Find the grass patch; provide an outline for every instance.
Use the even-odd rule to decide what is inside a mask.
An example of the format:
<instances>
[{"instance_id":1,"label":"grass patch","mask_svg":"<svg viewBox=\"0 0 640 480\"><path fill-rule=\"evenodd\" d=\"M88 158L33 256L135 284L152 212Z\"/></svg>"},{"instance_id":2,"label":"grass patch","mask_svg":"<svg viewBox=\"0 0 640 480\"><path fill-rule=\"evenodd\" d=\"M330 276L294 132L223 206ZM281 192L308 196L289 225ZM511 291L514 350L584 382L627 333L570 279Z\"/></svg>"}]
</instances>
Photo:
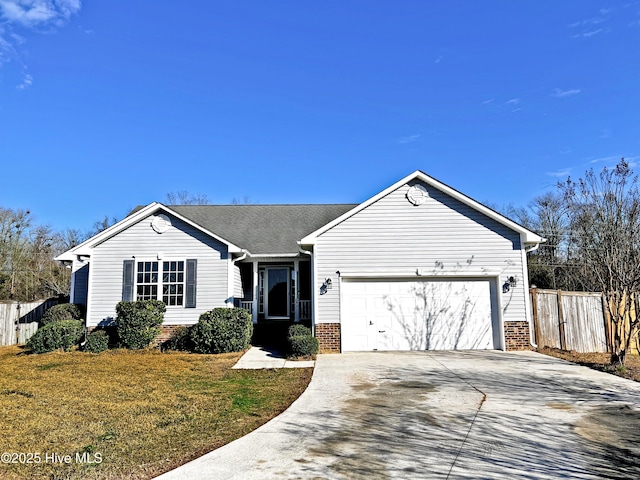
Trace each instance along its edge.
<instances>
[{"instance_id":1,"label":"grass patch","mask_svg":"<svg viewBox=\"0 0 640 480\"><path fill-rule=\"evenodd\" d=\"M38 355L25 355L19 347L0 347L0 410L3 415L1 452L40 453L41 462L33 464L0 464L0 478L101 479L146 479L160 474L244 435L283 411L304 391L311 377L311 369L230 370L241 354L205 355L116 350L94 355L77 352L54 352ZM73 461L45 462L46 454L60 458L69 455ZM101 463L86 463L98 459Z\"/></svg>"},{"instance_id":2,"label":"grass patch","mask_svg":"<svg viewBox=\"0 0 640 480\"><path fill-rule=\"evenodd\" d=\"M562 350L557 348L543 347L538 350L538 352L551 356L562 359L597 370L616 375L625 378L640 382L640 356L628 354L624 366L614 365L610 363L610 353L580 353L573 351Z\"/></svg>"}]
</instances>

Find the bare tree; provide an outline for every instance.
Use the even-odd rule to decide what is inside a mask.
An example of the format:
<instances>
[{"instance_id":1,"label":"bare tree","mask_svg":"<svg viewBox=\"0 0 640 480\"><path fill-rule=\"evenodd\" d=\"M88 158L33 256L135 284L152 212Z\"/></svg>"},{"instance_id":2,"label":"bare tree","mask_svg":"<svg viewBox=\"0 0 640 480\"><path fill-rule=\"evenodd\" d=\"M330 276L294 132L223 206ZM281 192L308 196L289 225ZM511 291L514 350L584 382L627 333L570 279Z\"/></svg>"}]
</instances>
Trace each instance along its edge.
<instances>
[{"instance_id":1,"label":"bare tree","mask_svg":"<svg viewBox=\"0 0 640 480\"><path fill-rule=\"evenodd\" d=\"M231 204L234 205L247 205L259 203L251 200L251 198L247 195L246 195L241 199L243 200L240 200L235 197L231 200Z\"/></svg>"},{"instance_id":2,"label":"bare tree","mask_svg":"<svg viewBox=\"0 0 640 480\"><path fill-rule=\"evenodd\" d=\"M88 238L97 234L105 230L113 225L119 221L115 216L110 218L107 214L103 218L94 222L93 227L87 234L86 237Z\"/></svg>"},{"instance_id":3,"label":"bare tree","mask_svg":"<svg viewBox=\"0 0 640 480\"><path fill-rule=\"evenodd\" d=\"M33 226L30 211L0 208L0 299L23 300L30 300L68 293L70 276L68 271L53 260L56 253L62 253L55 250L55 239L56 235L49 226Z\"/></svg>"},{"instance_id":4,"label":"bare tree","mask_svg":"<svg viewBox=\"0 0 640 480\"><path fill-rule=\"evenodd\" d=\"M28 256L29 244L29 239L28 235L31 224L31 213L27 210L16 210L0 208L0 297L8 299L13 299L19 297L20 283L20 274L25 268L25 262Z\"/></svg>"},{"instance_id":5,"label":"bare tree","mask_svg":"<svg viewBox=\"0 0 640 480\"><path fill-rule=\"evenodd\" d=\"M589 274L584 280L591 289L603 291L606 295L609 314L614 327L612 342L612 363L624 364L626 355L633 340L637 335L640 322L640 315L631 315L640 293L640 191L638 187L638 179L633 173L629 165L623 158L613 169L605 168L597 175L590 169L577 183L569 179L558 186L564 196L571 219L571 231L576 247Z\"/></svg>"},{"instance_id":6,"label":"bare tree","mask_svg":"<svg viewBox=\"0 0 640 480\"><path fill-rule=\"evenodd\" d=\"M575 246L571 232L570 224L571 215L566 201L562 192L549 192L535 198L529 205L534 220L531 228L547 239L537 250L529 254L529 267L531 283L544 288L572 290L584 290L582 262L575 256Z\"/></svg>"},{"instance_id":7,"label":"bare tree","mask_svg":"<svg viewBox=\"0 0 640 480\"><path fill-rule=\"evenodd\" d=\"M502 209L507 216L529 229L536 232L545 238L547 242L541 243L538 249L528 254L528 265L530 284L543 288L574 290L583 290L579 267L572 258L573 246L570 233L570 217L566 202L561 192L548 192L535 198L525 207L517 207L510 205Z\"/></svg>"},{"instance_id":8,"label":"bare tree","mask_svg":"<svg viewBox=\"0 0 640 480\"><path fill-rule=\"evenodd\" d=\"M205 205L209 203L207 195L203 194L192 194L187 191L180 191L176 192L170 192L166 194L167 205Z\"/></svg>"}]
</instances>

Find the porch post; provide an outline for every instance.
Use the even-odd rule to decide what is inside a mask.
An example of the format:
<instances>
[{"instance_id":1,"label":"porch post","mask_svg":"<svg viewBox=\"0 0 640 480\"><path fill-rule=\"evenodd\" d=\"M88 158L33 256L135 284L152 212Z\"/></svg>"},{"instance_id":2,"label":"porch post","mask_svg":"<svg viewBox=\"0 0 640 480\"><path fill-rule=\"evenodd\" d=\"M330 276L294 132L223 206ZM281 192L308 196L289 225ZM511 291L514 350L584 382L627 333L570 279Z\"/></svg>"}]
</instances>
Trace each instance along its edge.
<instances>
[{"instance_id":1,"label":"porch post","mask_svg":"<svg viewBox=\"0 0 640 480\"><path fill-rule=\"evenodd\" d=\"M298 323L300 320L300 316L299 293L299 260L297 257L294 261L294 276L295 280L294 303L294 322Z\"/></svg>"},{"instance_id":2,"label":"porch post","mask_svg":"<svg viewBox=\"0 0 640 480\"><path fill-rule=\"evenodd\" d=\"M252 272L253 298L252 305L253 303L252 312L252 320L255 325L258 321L259 299L259 289L258 266L258 261L253 259L252 264Z\"/></svg>"}]
</instances>

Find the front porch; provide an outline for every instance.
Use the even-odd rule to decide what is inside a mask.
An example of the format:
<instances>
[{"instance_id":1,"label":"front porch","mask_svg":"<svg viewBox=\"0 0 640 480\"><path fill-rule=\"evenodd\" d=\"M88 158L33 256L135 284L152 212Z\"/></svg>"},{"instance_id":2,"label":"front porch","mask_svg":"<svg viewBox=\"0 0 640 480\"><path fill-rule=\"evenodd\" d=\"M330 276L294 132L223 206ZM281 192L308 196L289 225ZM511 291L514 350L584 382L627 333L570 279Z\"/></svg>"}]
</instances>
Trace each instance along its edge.
<instances>
[{"instance_id":1,"label":"front porch","mask_svg":"<svg viewBox=\"0 0 640 480\"><path fill-rule=\"evenodd\" d=\"M237 296L234 301L235 306L248 310L252 315L254 324L285 324L302 322L310 324L312 319L312 293L311 266L310 261L299 257L284 259L268 259L243 261L236 264L239 277L235 282L241 285L241 295Z\"/></svg>"}]
</instances>

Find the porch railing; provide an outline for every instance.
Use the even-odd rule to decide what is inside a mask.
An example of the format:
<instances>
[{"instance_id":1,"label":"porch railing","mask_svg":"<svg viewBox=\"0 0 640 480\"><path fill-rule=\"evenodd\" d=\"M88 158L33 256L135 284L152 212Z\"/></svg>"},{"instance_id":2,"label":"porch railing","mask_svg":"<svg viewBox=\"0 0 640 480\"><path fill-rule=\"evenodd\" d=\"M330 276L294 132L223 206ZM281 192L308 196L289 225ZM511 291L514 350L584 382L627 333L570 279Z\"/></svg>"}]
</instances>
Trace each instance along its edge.
<instances>
[{"instance_id":1,"label":"porch railing","mask_svg":"<svg viewBox=\"0 0 640 480\"><path fill-rule=\"evenodd\" d=\"M300 320L302 321L311 319L311 300L299 300Z\"/></svg>"},{"instance_id":2,"label":"porch railing","mask_svg":"<svg viewBox=\"0 0 640 480\"><path fill-rule=\"evenodd\" d=\"M252 315L253 311L253 301L240 301L240 308L241 308L248 310Z\"/></svg>"},{"instance_id":3,"label":"porch railing","mask_svg":"<svg viewBox=\"0 0 640 480\"><path fill-rule=\"evenodd\" d=\"M299 300L300 321L304 321L311 320L312 313L311 310L311 300ZM253 314L253 301L236 301L236 306L238 306L249 311L249 313Z\"/></svg>"}]
</instances>

